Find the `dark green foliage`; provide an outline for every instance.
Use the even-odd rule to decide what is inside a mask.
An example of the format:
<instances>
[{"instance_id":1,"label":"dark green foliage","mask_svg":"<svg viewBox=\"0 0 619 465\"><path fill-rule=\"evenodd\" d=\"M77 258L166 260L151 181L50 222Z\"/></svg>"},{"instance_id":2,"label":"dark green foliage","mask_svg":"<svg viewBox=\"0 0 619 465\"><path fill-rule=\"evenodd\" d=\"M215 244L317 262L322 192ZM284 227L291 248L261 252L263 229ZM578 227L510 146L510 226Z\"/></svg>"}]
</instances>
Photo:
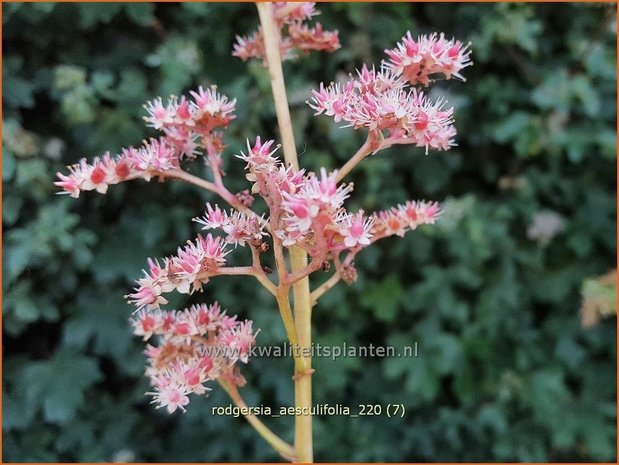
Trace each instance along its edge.
<instances>
[{"instance_id":1,"label":"dark green foliage","mask_svg":"<svg viewBox=\"0 0 619 465\"><path fill-rule=\"evenodd\" d=\"M398 4L323 4L321 22L339 30L344 47L332 55L313 55L285 66L302 164L311 168L339 166L360 145L361 135L312 115L304 103L310 88L349 72L364 61L377 63L409 28L413 34L438 31L472 42L474 66L465 70L468 82L449 81L436 86L455 105L459 147L449 152L424 155L423 150L397 146L366 161L352 175L356 183L353 204L371 211L411 198L432 198L445 203L441 224L388 240L358 256L359 281L350 287L341 285L325 295L313 313L315 341L324 344L419 346L418 358L364 358L316 359L314 398L318 404L405 404L406 417L315 418L315 457L321 461L614 461L616 436L616 334L614 317L586 330L579 325L580 289L585 278L604 274L616 264L616 103L615 8L613 4ZM131 308L122 301L148 256L166 255L197 232L190 219L200 214L209 196L183 184L138 182L112 187L106 197L92 192L75 200L54 196L53 174L69 163L138 142L154 133L142 126L142 102L215 82L223 93L238 98L238 119L228 128L226 166L233 189L245 188L241 162L233 156L250 136L276 137L268 79L260 63L243 64L229 55L235 33L249 33L258 23L252 4L5 4L3 8L3 193L3 312L4 320L3 424L5 461L277 461L277 457L243 420L211 415L211 406L229 403L217 386L208 399L193 399L187 414L169 416L148 406L140 342L132 338L127 321ZM221 278L189 301L218 299L228 310L255 320L261 345L281 344L284 334L272 299L252 281ZM250 384L242 391L250 405L291 405L290 359L255 359L244 370ZM529 230L540 211L560 214L562 228L545 238ZM290 441L292 418L267 421ZM198 174L206 172L198 161L189 169Z\"/></svg>"}]
</instances>

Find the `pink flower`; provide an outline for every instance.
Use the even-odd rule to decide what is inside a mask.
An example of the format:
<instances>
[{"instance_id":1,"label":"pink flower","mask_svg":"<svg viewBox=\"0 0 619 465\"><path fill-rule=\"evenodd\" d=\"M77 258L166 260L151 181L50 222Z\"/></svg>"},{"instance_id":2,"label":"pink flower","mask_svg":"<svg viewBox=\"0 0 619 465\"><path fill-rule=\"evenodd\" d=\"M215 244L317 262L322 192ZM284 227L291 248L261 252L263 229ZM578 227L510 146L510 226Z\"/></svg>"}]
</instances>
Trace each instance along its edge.
<instances>
[{"instance_id":1,"label":"pink flower","mask_svg":"<svg viewBox=\"0 0 619 465\"><path fill-rule=\"evenodd\" d=\"M328 205L334 208L339 208L350 195L351 186L344 184L337 186L337 170L327 174L326 169L321 167L320 174L320 178L314 175L308 176L302 190L302 195L310 199L316 200L324 205Z\"/></svg>"},{"instance_id":2,"label":"pink flower","mask_svg":"<svg viewBox=\"0 0 619 465\"><path fill-rule=\"evenodd\" d=\"M178 151L163 138L158 140L152 138L133 153L133 161L136 167L144 173L143 175L146 180L150 180L151 176L162 174L166 171L178 168L180 163L180 159Z\"/></svg>"},{"instance_id":3,"label":"pink flower","mask_svg":"<svg viewBox=\"0 0 619 465\"><path fill-rule=\"evenodd\" d=\"M317 216L321 208L308 198L299 198L288 195L282 206L289 215L285 218L289 225L286 229L288 231L297 231L302 234L307 232L311 226L313 218Z\"/></svg>"},{"instance_id":4,"label":"pink flower","mask_svg":"<svg viewBox=\"0 0 619 465\"><path fill-rule=\"evenodd\" d=\"M434 224L439 215L440 210L437 202L432 202L428 203L424 201L408 201L403 205L399 205L398 208L403 218L408 221L410 229L414 229L421 224Z\"/></svg>"},{"instance_id":5,"label":"pink flower","mask_svg":"<svg viewBox=\"0 0 619 465\"><path fill-rule=\"evenodd\" d=\"M232 55L239 58L244 61L246 61L252 58L265 58L264 42L261 29L248 36L241 36L237 35L235 44L233 46L233 50ZM286 57L288 50L280 50L281 55Z\"/></svg>"},{"instance_id":6,"label":"pink flower","mask_svg":"<svg viewBox=\"0 0 619 465\"><path fill-rule=\"evenodd\" d=\"M272 155L280 148L277 145L272 151L271 148L275 141L273 140L268 140L263 143L259 135L257 136L253 146L250 145L249 139L247 139L247 144L248 152L246 156L242 151L237 157L243 160L247 163L246 168L251 171L255 170L266 171L270 172L277 168L280 163L278 159Z\"/></svg>"},{"instance_id":7,"label":"pink flower","mask_svg":"<svg viewBox=\"0 0 619 465\"><path fill-rule=\"evenodd\" d=\"M147 125L156 129L160 129L169 124L174 123L175 111L173 103L170 101L167 106L164 106L161 97L160 97L152 101L147 102L144 106L149 115L143 119L147 122Z\"/></svg>"},{"instance_id":8,"label":"pink flower","mask_svg":"<svg viewBox=\"0 0 619 465\"><path fill-rule=\"evenodd\" d=\"M303 235L307 233L316 218L323 212L333 223L338 210L349 195L350 185L337 185L337 171L328 174L322 167L320 178L312 174L303 178L299 185L299 189L293 194L284 192L282 206L285 213L283 218L287 225L284 229L289 232L296 231Z\"/></svg>"},{"instance_id":9,"label":"pink flower","mask_svg":"<svg viewBox=\"0 0 619 465\"><path fill-rule=\"evenodd\" d=\"M133 320L134 326L134 334L139 336L143 336L143 340L148 340L153 334L153 332L156 328L157 322L151 313L143 310L137 313L137 320Z\"/></svg>"},{"instance_id":10,"label":"pink flower","mask_svg":"<svg viewBox=\"0 0 619 465\"><path fill-rule=\"evenodd\" d=\"M95 158L92 164L88 164L84 158L77 164L68 167L69 174L65 175L61 173L57 173L59 180L54 184L63 189L63 193L69 194L76 199L81 191L88 191L95 190L100 193L106 193L109 185L114 184L135 177L137 174L132 161L122 155L112 158L110 154L106 153L102 159Z\"/></svg>"},{"instance_id":11,"label":"pink flower","mask_svg":"<svg viewBox=\"0 0 619 465\"><path fill-rule=\"evenodd\" d=\"M196 142L197 136L192 130L190 126L184 125L171 125L171 126L163 128L166 140L180 155L189 159L194 159L199 152L199 147Z\"/></svg>"},{"instance_id":12,"label":"pink flower","mask_svg":"<svg viewBox=\"0 0 619 465\"><path fill-rule=\"evenodd\" d=\"M284 247L290 247L298 243L302 243L306 238L301 231L296 228L292 230L287 230L279 229L275 231L274 235L281 240Z\"/></svg>"},{"instance_id":13,"label":"pink flower","mask_svg":"<svg viewBox=\"0 0 619 465\"><path fill-rule=\"evenodd\" d=\"M169 414L174 413L177 409L181 409L184 413L186 411L185 407L189 402L188 393L186 390L173 385L157 388L153 394L153 403L157 403L157 408L165 407Z\"/></svg>"},{"instance_id":14,"label":"pink flower","mask_svg":"<svg viewBox=\"0 0 619 465\"><path fill-rule=\"evenodd\" d=\"M254 333L252 327L252 321L246 321L241 323L237 323L234 327L224 332L220 337L220 342L225 345L228 346L231 359L234 362L239 360L247 364L251 348L255 343L255 337L258 332Z\"/></svg>"},{"instance_id":15,"label":"pink flower","mask_svg":"<svg viewBox=\"0 0 619 465\"><path fill-rule=\"evenodd\" d=\"M181 293L191 293L201 289L203 284L209 281L209 276L217 274L218 269L225 264L225 257L228 253L225 249L226 245L222 238L209 234L205 237L199 235L194 242L188 241L186 245L178 248L177 255L165 258L163 268L155 261L149 259L150 272L144 271L145 277L137 280L138 285L133 293L126 296L130 303L136 304L138 311L144 307L151 308L158 308L160 304L164 304L168 301L161 294L175 290Z\"/></svg>"},{"instance_id":16,"label":"pink flower","mask_svg":"<svg viewBox=\"0 0 619 465\"><path fill-rule=\"evenodd\" d=\"M372 235L370 232L374 223L374 219L364 217L362 212L358 212L357 214L344 216L339 222L340 226L340 233L343 237L345 246L349 248L357 246L365 246L370 244Z\"/></svg>"},{"instance_id":17,"label":"pink flower","mask_svg":"<svg viewBox=\"0 0 619 465\"><path fill-rule=\"evenodd\" d=\"M186 246L178 248L177 255L169 257L169 268L170 272L168 276L169 281L174 284L177 291L183 293L191 293L197 290L201 289L202 285L208 281L208 276L203 273L216 273L217 269L225 263L225 256L229 253L225 251L225 245L220 237L215 237L209 234L205 237L199 235L194 242L188 241Z\"/></svg>"},{"instance_id":18,"label":"pink flower","mask_svg":"<svg viewBox=\"0 0 619 465\"><path fill-rule=\"evenodd\" d=\"M377 228L383 228L387 235L396 235L403 237L406 231L407 224L403 222L401 217L400 212L397 208L393 207L391 209L378 212L375 223L379 225Z\"/></svg>"},{"instance_id":19,"label":"pink flower","mask_svg":"<svg viewBox=\"0 0 619 465\"><path fill-rule=\"evenodd\" d=\"M192 220L204 226L202 229L213 229L222 228L223 226L228 224L230 220L226 212L221 210L217 205L213 208L210 203L206 203L207 210L206 215L201 218L195 218Z\"/></svg>"},{"instance_id":20,"label":"pink flower","mask_svg":"<svg viewBox=\"0 0 619 465\"><path fill-rule=\"evenodd\" d=\"M236 98L229 102L227 97L218 93L215 85L205 91L201 85L197 92L193 91L190 92L194 99L191 103L193 120L195 121L195 130L200 134L207 134L217 127L225 127L235 118L234 113L236 102Z\"/></svg>"},{"instance_id":21,"label":"pink flower","mask_svg":"<svg viewBox=\"0 0 619 465\"><path fill-rule=\"evenodd\" d=\"M303 169L296 171L290 167L286 168L280 165L279 170L276 175L278 188L283 193L293 194L297 192L303 184L305 180L305 170Z\"/></svg>"},{"instance_id":22,"label":"pink flower","mask_svg":"<svg viewBox=\"0 0 619 465\"><path fill-rule=\"evenodd\" d=\"M232 211L229 217L229 222L221 227L227 235L226 240L227 243L237 245L244 247L246 242L256 241L260 241L262 237L267 234L264 230L266 223L262 217L258 217L255 215L249 216L242 212L236 211Z\"/></svg>"},{"instance_id":23,"label":"pink flower","mask_svg":"<svg viewBox=\"0 0 619 465\"><path fill-rule=\"evenodd\" d=\"M322 82L318 91L312 89L312 101L307 104L316 111L315 115L319 115L323 113L328 116L333 117L335 122L340 122L348 116L350 109L347 103L347 99L352 97L353 87L349 82L344 90L339 83L333 83L326 88Z\"/></svg>"},{"instance_id":24,"label":"pink flower","mask_svg":"<svg viewBox=\"0 0 619 465\"><path fill-rule=\"evenodd\" d=\"M258 136L253 146L250 145L249 138L247 141L248 154L242 153L236 156L245 161L247 166L245 168L248 172L245 177L253 183L251 193L259 193L261 188L265 188L269 177L279 170L281 163L277 158L272 155L279 149L279 146L271 150L274 140L268 140L262 144L261 138ZM258 177L262 179L258 183Z\"/></svg>"},{"instance_id":25,"label":"pink flower","mask_svg":"<svg viewBox=\"0 0 619 465\"><path fill-rule=\"evenodd\" d=\"M183 95L178 102L174 98L173 102L175 109L173 123L180 125L188 126L190 127L195 126L194 116L190 104Z\"/></svg>"},{"instance_id":26,"label":"pink flower","mask_svg":"<svg viewBox=\"0 0 619 465\"><path fill-rule=\"evenodd\" d=\"M64 175L63 173L57 172L56 174L59 179L60 180L53 183L64 191L57 193L62 194L68 194L74 198L78 198L81 191L80 184L80 176L76 176L76 170L69 166L69 170L72 171L69 175Z\"/></svg>"},{"instance_id":27,"label":"pink flower","mask_svg":"<svg viewBox=\"0 0 619 465\"><path fill-rule=\"evenodd\" d=\"M201 218L194 218L194 221L204 225L203 229L222 229L227 235L226 242L231 244L245 246L246 241L260 240L263 235L266 235L264 228L266 224L263 218L255 215L249 216L242 212L231 210L229 214L221 210L217 205L213 208L210 204L207 203L207 213L205 217Z\"/></svg>"},{"instance_id":28,"label":"pink flower","mask_svg":"<svg viewBox=\"0 0 619 465\"><path fill-rule=\"evenodd\" d=\"M127 297L130 303L134 303L139 310L144 307L157 308L162 304L166 304L168 300L161 296L162 290L160 286L147 279L141 279L137 281L139 285L135 290L135 292L128 295Z\"/></svg>"},{"instance_id":29,"label":"pink flower","mask_svg":"<svg viewBox=\"0 0 619 465\"><path fill-rule=\"evenodd\" d=\"M164 106L161 97L149 102L145 106L149 116L144 117L147 125L159 130L163 130L167 134L183 134L185 138L193 140L196 133L207 137L216 127L226 127L231 120L235 118L234 114L236 100L228 101L227 97L218 93L215 85L205 91L201 85L197 92L193 91L190 92L194 100L190 102L183 96L179 99L174 96L170 97L166 106Z\"/></svg>"}]
</instances>

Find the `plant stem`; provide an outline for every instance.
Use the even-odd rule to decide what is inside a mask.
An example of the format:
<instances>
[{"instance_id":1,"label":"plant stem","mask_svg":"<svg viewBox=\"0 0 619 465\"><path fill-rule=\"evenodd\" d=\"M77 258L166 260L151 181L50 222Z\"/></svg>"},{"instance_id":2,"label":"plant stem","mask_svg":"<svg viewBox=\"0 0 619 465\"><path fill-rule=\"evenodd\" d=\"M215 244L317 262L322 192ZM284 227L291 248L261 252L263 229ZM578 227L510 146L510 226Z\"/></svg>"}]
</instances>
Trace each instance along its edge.
<instances>
[{"instance_id":1,"label":"plant stem","mask_svg":"<svg viewBox=\"0 0 619 465\"><path fill-rule=\"evenodd\" d=\"M298 340L298 345L303 362L301 371L298 364L295 373L295 406L310 411L312 404L312 379L311 356L311 309L309 280L307 276L293 284L294 314ZM312 415L295 415L295 447L298 458L302 462L313 462ZM307 255L303 249L294 246L290 251L291 257L292 271L303 269L306 265Z\"/></svg>"},{"instance_id":2,"label":"plant stem","mask_svg":"<svg viewBox=\"0 0 619 465\"><path fill-rule=\"evenodd\" d=\"M181 169L173 169L165 172L165 177L177 179L190 183L217 194L234 208L247 214L253 215L254 213L237 199L235 195L225 188L223 184L219 185L191 174Z\"/></svg>"},{"instance_id":3,"label":"plant stem","mask_svg":"<svg viewBox=\"0 0 619 465\"><path fill-rule=\"evenodd\" d=\"M312 306L316 304L319 298L325 293L332 288L339 282L341 278L341 274L339 271L335 271L335 273L327 280L311 292L311 302Z\"/></svg>"},{"instance_id":4,"label":"plant stem","mask_svg":"<svg viewBox=\"0 0 619 465\"><path fill-rule=\"evenodd\" d=\"M298 171L299 166L287 98L280 53L280 37L279 30L275 22L272 3L257 3L265 45L265 50L280 133L286 164ZM311 308L308 276L293 284L294 320L298 342L298 347L302 354L310 355L311 341ZM312 415L296 415L295 420L295 447L297 459L302 462L313 462ZM311 408L312 399L311 384L311 357L303 357L303 371L299 371L300 365L295 363L295 407L307 409ZM294 273L304 269L307 265L307 255L305 251L297 247L290 248L291 272Z\"/></svg>"},{"instance_id":5,"label":"plant stem","mask_svg":"<svg viewBox=\"0 0 619 465\"><path fill-rule=\"evenodd\" d=\"M222 275L246 275L255 277L262 285L264 288L274 296L277 297L277 288L269 279L261 268L253 266L249 267L227 267L221 268L213 274L213 276Z\"/></svg>"},{"instance_id":6,"label":"plant stem","mask_svg":"<svg viewBox=\"0 0 619 465\"><path fill-rule=\"evenodd\" d=\"M299 169L297 154L287 98L279 47L280 41L280 34L279 29L275 23L273 12L273 4L269 2L256 3L260 18L265 44L265 50L268 67L280 134L286 163L295 170Z\"/></svg>"},{"instance_id":7,"label":"plant stem","mask_svg":"<svg viewBox=\"0 0 619 465\"><path fill-rule=\"evenodd\" d=\"M279 310L284 324L289 341L292 347L298 347L299 343L294 319L290 305L289 298L289 286L280 286L278 288L278 292L276 296ZM295 366L298 363L295 355Z\"/></svg>"},{"instance_id":8,"label":"plant stem","mask_svg":"<svg viewBox=\"0 0 619 465\"><path fill-rule=\"evenodd\" d=\"M293 447L270 430L258 417L253 414L249 413L250 414L244 415L246 419L259 434L284 458L291 461L295 461L295 451ZM241 408L247 408L247 405L240 395L237 386L228 383L224 381L220 380L220 384L229 395L235 405Z\"/></svg>"},{"instance_id":9,"label":"plant stem","mask_svg":"<svg viewBox=\"0 0 619 465\"><path fill-rule=\"evenodd\" d=\"M339 182L343 180L352 170L355 166L372 152L376 148L372 142L369 136L364 143L352 157L338 170L337 181Z\"/></svg>"}]
</instances>

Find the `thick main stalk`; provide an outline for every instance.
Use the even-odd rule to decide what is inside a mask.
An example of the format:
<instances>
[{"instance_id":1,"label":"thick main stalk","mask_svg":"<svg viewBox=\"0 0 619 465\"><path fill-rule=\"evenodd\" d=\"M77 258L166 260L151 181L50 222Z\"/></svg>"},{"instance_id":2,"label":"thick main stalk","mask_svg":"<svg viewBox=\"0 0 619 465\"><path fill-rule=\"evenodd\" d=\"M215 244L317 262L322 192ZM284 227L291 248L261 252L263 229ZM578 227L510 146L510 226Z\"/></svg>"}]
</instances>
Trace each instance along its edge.
<instances>
[{"instance_id":1,"label":"thick main stalk","mask_svg":"<svg viewBox=\"0 0 619 465\"><path fill-rule=\"evenodd\" d=\"M257 3L264 39L266 57L285 160L287 165L298 171L299 167L292 125L287 98L280 53L280 33L274 19L272 3ZM300 353L307 356L303 357L305 362L301 364L295 364L295 406L303 411L309 412L312 404L311 365L311 306L308 276L293 284L294 320ZM312 418L310 414L295 416L295 448L297 460L301 462L313 462ZM300 248L292 247L290 251L291 270L293 274L307 267L307 254ZM303 372L299 369L301 365Z\"/></svg>"}]
</instances>

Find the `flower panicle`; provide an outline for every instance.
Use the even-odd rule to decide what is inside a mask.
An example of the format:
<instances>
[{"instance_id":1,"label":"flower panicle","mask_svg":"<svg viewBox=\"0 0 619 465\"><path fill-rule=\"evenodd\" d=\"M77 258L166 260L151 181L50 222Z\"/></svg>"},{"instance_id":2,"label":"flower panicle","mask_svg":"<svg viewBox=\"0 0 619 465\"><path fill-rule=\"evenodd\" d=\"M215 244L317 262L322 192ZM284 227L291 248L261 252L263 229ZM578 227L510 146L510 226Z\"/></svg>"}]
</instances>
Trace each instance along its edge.
<instances>
[{"instance_id":1,"label":"flower panicle","mask_svg":"<svg viewBox=\"0 0 619 465\"><path fill-rule=\"evenodd\" d=\"M389 209L377 212L372 215L374 221L371 230L376 239L393 235L397 235L403 237L406 232L410 230L414 230L419 226L425 224L435 224L441 214L441 210L438 202L421 200L421 201L410 200Z\"/></svg>"},{"instance_id":2,"label":"flower panicle","mask_svg":"<svg viewBox=\"0 0 619 465\"><path fill-rule=\"evenodd\" d=\"M322 51L330 53L335 51L341 47L339 39L339 34L337 30L333 31L326 31L318 21L313 28L299 22L294 22L289 27L288 32L292 47L304 52L315 51Z\"/></svg>"},{"instance_id":3,"label":"flower panicle","mask_svg":"<svg viewBox=\"0 0 619 465\"><path fill-rule=\"evenodd\" d=\"M105 195L109 186L125 181L140 178L148 181L154 176L165 176L166 171L178 168L182 154L165 138L156 139L152 138L138 148L130 147L123 149L121 153L115 156L107 153L101 157L97 157L89 164L86 159L82 159L76 164L68 166L68 174L57 172L58 181L53 183L63 190L59 194L67 194L77 199L81 192L94 190Z\"/></svg>"},{"instance_id":4,"label":"flower panicle","mask_svg":"<svg viewBox=\"0 0 619 465\"><path fill-rule=\"evenodd\" d=\"M267 223L263 218L256 215L249 215L243 212L236 210L231 210L228 212L221 210L217 204L213 207L210 203L206 203L206 216L194 218L193 221L203 225L203 230L216 229L222 230L226 235L225 241L229 244L244 247L247 242L254 243L260 241L263 236L267 235L264 229Z\"/></svg>"},{"instance_id":5,"label":"flower panicle","mask_svg":"<svg viewBox=\"0 0 619 465\"><path fill-rule=\"evenodd\" d=\"M131 320L134 334L142 337L145 342L156 338L159 344L155 345L148 344L145 351L148 361L145 374L149 377L153 390L147 393L153 397L152 403L158 408L165 408L169 414L177 410L186 411L190 394L205 395L210 390L205 384L220 378L242 385L244 381L236 362L247 363L258 332L253 332L253 324L251 320L239 321L236 316L229 316L216 302L211 305L201 304L179 311L170 311L142 309Z\"/></svg>"},{"instance_id":6,"label":"flower panicle","mask_svg":"<svg viewBox=\"0 0 619 465\"><path fill-rule=\"evenodd\" d=\"M354 214L348 212L343 205L353 188L352 184L337 183L337 170L329 173L323 168L318 176L313 173L303 176L297 188L293 191L283 193L281 223L279 229L275 233L282 241L285 246L297 245L303 247L312 255L319 255L319 251L339 251L369 244L372 236L371 229L374 219L365 216L362 210Z\"/></svg>"},{"instance_id":7,"label":"flower panicle","mask_svg":"<svg viewBox=\"0 0 619 465\"><path fill-rule=\"evenodd\" d=\"M144 117L146 125L162 132L162 136L158 138L151 138L138 148L128 147L122 150L120 154L113 156L109 153L95 159L90 163L85 159L67 167L67 173L57 172L58 179L54 184L61 189L59 193L78 198L81 192L95 190L100 193L105 194L110 186L121 182L140 178L148 181L154 177L164 178L169 171L178 169L183 158L193 159L203 150L207 153L209 165L220 163L220 156L223 150L222 133L216 129L225 128L234 118L236 99L230 100L225 96L218 93L215 85L205 90L201 85L197 91L190 92L192 100L182 97L171 96L165 105L160 97L148 102L144 106L148 115ZM212 166L214 170L220 166Z\"/></svg>"},{"instance_id":8,"label":"flower panicle","mask_svg":"<svg viewBox=\"0 0 619 465\"><path fill-rule=\"evenodd\" d=\"M412 84L420 84L427 87L434 76L442 75L446 79L457 78L466 81L460 72L463 68L473 65L470 59L470 44L466 45L454 39L448 40L443 33L427 35L420 35L415 41L409 30L394 49L384 50L389 58L387 66Z\"/></svg>"},{"instance_id":9,"label":"flower panicle","mask_svg":"<svg viewBox=\"0 0 619 465\"><path fill-rule=\"evenodd\" d=\"M376 135L378 140L384 139L385 146L396 144L411 144L428 149L447 150L455 144L454 139L456 132L453 122L453 108L447 108L444 98L433 102L423 91L410 87L407 82L384 66L378 71L368 68L364 65L357 73L357 77L352 77L345 83L332 83L326 87L321 83L319 90L313 90L311 99L307 103L315 111L315 115L324 114L333 118L335 122L345 122L354 129L364 128Z\"/></svg>"},{"instance_id":10,"label":"flower panicle","mask_svg":"<svg viewBox=\"0 0 619 465\"><path fill-rule=\"evenodd\" d=\"M274 155L277 148L273 149L274 141L268 140L264 142L258 136L254 143L247 142L247 152L238 156L246 162L247 177L253 184L252 191L263 196L270 209L269 217L264 222L264 227L269 223L271 234L285 247L300 246L313 256L320 256L332 251L340 251L370 245L374 218L365 216L363 212L350 213L343 207L353 189L352 183L337 183L338 170L328 172L323 168L317 173L307 173L303 170L294 171L291 167L286 167ZM203 229L212 229L219 228L228 233L227 243L242 244L250 239L259 240L261 236L268 234L261 228L254 227L248 228L243 224L248 218L237 212L225 212L216 205L207 204L205 217L193 219L203 225ZM231 233L235 228L238 234Z\"/></svg>"},{"instance_id":11,"label":"flower panicle","mask_svg":"<svg viewBox=\"0 0 619 465\"><path fill-rule=\"evenodd\" d=\"M332 31L324 30L323 26L318 22L312 27L304 23L314 16L318 15L319 11L315 9L315 2L305 2L293 3L287 2L275 2L273 6L273 13L276 25L280 30L280 54L284 60L294 59L299 55L295 52L307 53L313 51L333 52L341 47L338 31ZM233 47L232 55L246 61L252 58L262 59L266 66L266 57L263 32L260 27L258 30L249 35L236 37L236 41Z\"/></svg>"},{"instance_id":12,"label":"flower panicle","mask_svg":"<svg viewBox=\"0 0 619 465\"><path fill-rule=\"evenodd\" d=\"M203 285L208 282L210 277L217 274L220 268L225 265L227 253L226 242L220 237L213 236L209 233L205 236L200 235L193 241L188 241L184 247L179 247L176 255L164 258L162 266L158 261L148 259L149 271L144 270L144 277L137 280L137 286L132 293L126 296L129 302L136 305L138 311L143 308L155 309L168 302L162 294L175 290L181 293L191 293L201 290Z\"/></svg>"},{"instance_id":13,"label":"flower panicle","mask_svg":"<svg viewBox=\"0 0 619 465\"><path fill-rule=\"evenodd\" d=\"M409 31L394 48L385 50L388 60L383 62L378 70L364 66L345 82L325 84L321 83L318 90L313 90L308 105L315 111L315 115L324 115L332 117L336 123L345 122L345 127L366 128L373 140L378 141L378 149L397 144L410 144L425 148L427 154L429 149L447 150L455 145L456 130L453 122L453 107L447 107L444 98L432 102L425 93L414 86L428 86L432 80L441 76L446 79L456 78L465 80L460 71L471 65L469 45L464 45L459 41L446 39L444 34L421 35L415 40Z\"/></svg>"},{"instance_id":14,"label":"flower panicle","mask_svg":"<svg viewBox=\"0 0 619 465\"><path fill-rule=\"evenodd\" d=\"M235 117L236 99L231 100L217 91L217 87L213 85L205 90L201 85L196 91L190 91L191 101L184 96L180 98L172 95L164 106L161 96L143 105L148 115L143 118L147 126L169 133L188 134L192 137L210 137L216 128L225 128Z\"/></svg>"},{"instance_id":15,"label":"flower panicle","mask_svg":"<svg viewBox=\"0 0 619 465\"><path fill-rule=\"evenodd\" d=\"M278 25L290 24L299 21L306 21L311 19L311 18L320 14L319 10L316 9L316 2L300 2L296 3L286 2L274 2L274 15Z\"/></svg>"}]
</instances>

